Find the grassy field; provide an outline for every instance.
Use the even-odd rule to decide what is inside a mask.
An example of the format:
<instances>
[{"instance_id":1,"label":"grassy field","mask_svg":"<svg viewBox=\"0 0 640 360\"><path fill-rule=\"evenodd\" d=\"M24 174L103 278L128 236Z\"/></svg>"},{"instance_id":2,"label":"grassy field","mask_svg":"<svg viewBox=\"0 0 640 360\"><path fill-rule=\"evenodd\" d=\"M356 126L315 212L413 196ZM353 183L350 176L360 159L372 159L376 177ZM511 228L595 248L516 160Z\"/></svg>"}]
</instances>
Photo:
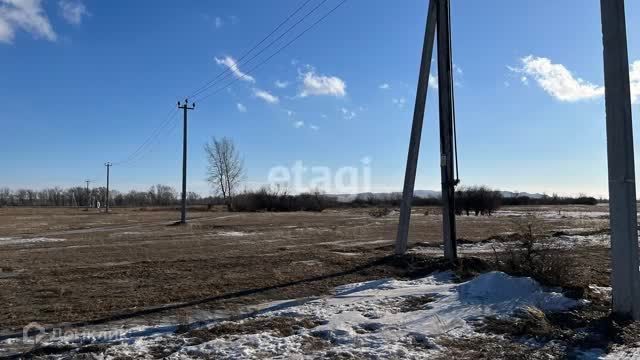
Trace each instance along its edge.
<instances>
[{"instance_id":1,"label":"grassy field","mask_svg":"<svg viewBox=\"0 0 640 360\"><path fill-rule=\"evenodd\" d=\"M172 209L115 209L109 214L66 208L1 208L0 213L0 308L1 335L18 331L29 322L48 324L142 318L155 315L178 316L185 312L223 310L231 312L240 306L268 301L324 294L336 285L386 277L407 277L413 269L391 258L398 217L396 210L383 217L369 216L370 209L332 209L319 213L230 213L219 209L192 212L187 226L174 226L180 214ZM545 232L591 231L608 228L607 206L566 206L562 207L524 207L504 208L492 217L458 217L458 238L465 244L481 243L489 238L520 230L522 217L535 217ZM436 257L441 239L441 216L438 208L415 208L412 216L410 237L412 248L427 247ZM601 284L608 281L608 248L588 246L571 250L571 255L581 254L583 267L596 275L590 280ZM475 256L472 250L463 256ZM477 256L492 256L478 252Z\"/></svg>"}]
</instances>

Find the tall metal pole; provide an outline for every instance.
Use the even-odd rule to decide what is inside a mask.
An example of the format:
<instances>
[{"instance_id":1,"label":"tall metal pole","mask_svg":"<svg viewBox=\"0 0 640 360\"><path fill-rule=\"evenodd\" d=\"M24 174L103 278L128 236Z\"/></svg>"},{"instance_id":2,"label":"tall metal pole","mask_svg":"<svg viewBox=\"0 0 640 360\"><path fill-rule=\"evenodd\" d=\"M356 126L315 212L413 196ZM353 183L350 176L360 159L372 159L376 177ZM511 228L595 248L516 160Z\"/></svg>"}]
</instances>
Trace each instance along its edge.
<instances>
[{"instance_id":1,"label":"tall metal pole","mask_svg":"<svg viewBox=\"0 0 640 360\"><path fill-rule=\"evenodd\" d=\"M184 106L178 101L178 108L183 109L183 155L182 178L182 186L181 209L181 218L180 223L185 225L186 221L186 201L187 191L186 187L187 169L187 116L188 110L192 110L196 107L194 102L190 108L189 106L188 99L185 99Z\"/></svg>"},{"instance_id":2,"label":"tall metal pole","mask_svg":"<svg viewBox=\"0 0 640 360\"><path fill-rule=\"evenodd\" d=\"M624 0L600 0L604 51L605 93L607 140L610 218L612 258L611 262L612 270L611 276L613 313L640 321L640 275L638 265L637 207L636 202L632 117L630 97L630 88Z\"/></svg>"},{"instance_id":3,"label":"tall metal pole","mask_svg":"<svg viewBox=\"0 0 640 360\"><path fill-rule=\"evenodd\" d=\"M453 145L453 87L451 61L450 19L449 15L450 7L450 0L438 0L437 13L438 57L438 79L441 158L441 191L443 207L442 211L443 217L443 236L445 257L452 262L457 261L456 235L454 197L455 191Z\"/></svg>"},{"instance_id":4,"label":"tall metal pole","mask_svg":"<svg viewBox=\"0 0 640 360\"><path fill-rule=\"evenodd\" d=\"M110 168L112 165L113 164L109 162L105 163L105 164L107 171L106 193L105 206L106 206L105 211L107 214L109 211L109 188L110 172Z\"/></svg>"},{"instance_id":5,"label":"tall metal pole","mask_svg":"<svg viewBox=\"0 0 640 360\"><path fill-rule=\"evenodd\" d=\"M400 211L400 215L395 248L395 253L398 255L404 254L407 248L411 211L411 205L413 198L422 129L428 89L428 82L430 71L436 27L436 4L437 0L430 0L429 2L419 75L415 101L412 126L404 180L403 195Z\"/></svg>"}]
</instances>

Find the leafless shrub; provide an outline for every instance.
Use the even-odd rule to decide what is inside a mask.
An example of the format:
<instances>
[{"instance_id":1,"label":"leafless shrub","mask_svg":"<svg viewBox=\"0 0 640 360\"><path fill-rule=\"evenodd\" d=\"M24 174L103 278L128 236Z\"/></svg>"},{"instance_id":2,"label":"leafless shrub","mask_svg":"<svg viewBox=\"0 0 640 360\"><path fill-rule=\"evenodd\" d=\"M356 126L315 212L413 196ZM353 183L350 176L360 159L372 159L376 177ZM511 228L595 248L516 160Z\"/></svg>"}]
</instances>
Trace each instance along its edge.
<instances>
[{"instance_id":1,"label":"leafless shrub","mask_svg":"<svg viewBox=\"0 0 640 360\"><path fill-rule=\"evenodd\" d=\"M246 212L261 211L287 212L290 211L322 211L328 207L330 201L325 196L318 191L311 193L306 193L295 195L288 194L286 189L278 187L272 188L268 187L264 187L256 191L247 191L237 195L233 199L231 208L235 211L242 211Z\"/></svg>"},{"instance_id":2,"label":"leafless shrub","mask_svg":"<svg viewBox=\"0 0 640 360\"><path fill-rule=\"evenodd\" d=\"M544 284L554 286L572 286L575 273L577 267L574 260L563 251L554 246L551 238L547 237L543 222L533 217L527 217L515 221L517 234L512 237L515 241L508 244L503 252L494 251L496 266L502 271L516 275L532 277Z\"/></svg>"}]
</instances>

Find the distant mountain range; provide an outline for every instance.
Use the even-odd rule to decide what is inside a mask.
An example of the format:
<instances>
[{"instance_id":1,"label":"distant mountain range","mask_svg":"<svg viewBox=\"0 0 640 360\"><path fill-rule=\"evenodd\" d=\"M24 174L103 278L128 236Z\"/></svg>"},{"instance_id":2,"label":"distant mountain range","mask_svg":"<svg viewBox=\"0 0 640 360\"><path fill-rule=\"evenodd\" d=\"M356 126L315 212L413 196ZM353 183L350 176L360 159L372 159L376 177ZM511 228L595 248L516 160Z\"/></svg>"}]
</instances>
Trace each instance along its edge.
<instances>
[{"instance_id":1,"label":"distant mountain range","mask_svg":"<svg viewBox=\"0 0 640 360\"><path fill-rule=\"evenodd\" d=\"M382 192L378 193L368 192L364 193L350 194L339 194L327 195L335 197L339 202L350 202L356 200L366 200L372 197L376 199L383 200L394 199L402 197L402 192ZM541 198L545 195L537 193L502 191L501 191L502 197L509 198L520 196L526 196L532 198ZM432 190L414 190L414 196L422 198L436 198L440 197L441 192Z\"/></svg>"}]
</instances>

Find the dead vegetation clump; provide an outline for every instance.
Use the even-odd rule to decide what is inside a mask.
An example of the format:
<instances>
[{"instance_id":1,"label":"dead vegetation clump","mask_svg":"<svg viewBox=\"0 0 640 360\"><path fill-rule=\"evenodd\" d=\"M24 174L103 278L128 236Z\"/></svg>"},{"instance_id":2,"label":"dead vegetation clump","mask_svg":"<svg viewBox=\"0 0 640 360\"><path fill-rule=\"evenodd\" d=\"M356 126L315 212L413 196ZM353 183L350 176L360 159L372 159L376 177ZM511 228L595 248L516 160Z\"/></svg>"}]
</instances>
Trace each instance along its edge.
<instances>
[{"instance_id":1,"label":"dead vegetation clump","mask_svg":"<svg viewBox=\"0 0 640 360\"><path fill-rule=\"evenodd\" d=\"M539 347L534 347L498 336L475 336L473 337L455 337L457 338L443 337L438 340L438 344L444 348L442 352L433 359L440 360L450 359L463 360L499 360L503 359L516 360L529 360L556 359L565 358L565 350L555 344L549 343Z\"/></svg>"},{"instance_id":2,"label":"dead vegetation clump","mask_svg":"<svg viewBox=\"0 0 640 360\"><path fill-rule=\"evenodd\" d=\"M210 328L191 330L187 336L199 338L205 341L210 341L217 338L233 335L255 334L261 332L271 332L274 336L287 337L295 334L303 328L308 329L315 327L321 324L319 320L306 317L258 317L236 322L224 322Z\"/></svg>"},{"instance_id":3,"label":"dead vegetation clump","mask_svg":"<svg viewBox=\"0 0 640 360\"><path fill-rule=\"evenodd\" d=\"M512 317L501 317L491 316L484 319L482 323L478 326L478 330L482 332L495 334L515 336L519 337L524 336L539 338L547 338L551 336L556 329L552 326L543 311L533 306L526 306L516 311Z\"/></svg>"},{"instance_id":4,"label":"dead vegetation clump","mask_svg":"<svg viewBox=\"0 0 640 360\"><path fill-rule=\"evenodd\" d=\"M509 240L504 251L499 252L494 249L495 268L512 275L532 277L544 285L551 286L560 286L566 288L586 287L589 282L576 282L584 276L578 276L579 269L573 257L567 252L553 246L552 240L547 237L541 222L533 217L528 217L515 223L519 231L508 235Z\"/></svg>"},{"instance_id":5,"label":"dead vegetation clump","mask_svg":"<svg viewBox=\"0 0 640 360\"><path fill-rule=\"evenodd\" d=\"M391 209L388 207L382 207L380 208L375 208L369 211L368 213L371 217L378 218L379 218L387 216L391 213Z\"/></svg>"},{"instance_id":6,"label":"dead vegetation clump","mask_svg":"<svg viewBox=\"0 0 640 360\"><path fill-rule=\"evenodd\" d=\"M403 299L398 305L398 311L403 313L422 310L426 310L430 308L429 303L435 301L435 296L429 294L419 296L410 296Z\"/></svg>"}]
</instances>

